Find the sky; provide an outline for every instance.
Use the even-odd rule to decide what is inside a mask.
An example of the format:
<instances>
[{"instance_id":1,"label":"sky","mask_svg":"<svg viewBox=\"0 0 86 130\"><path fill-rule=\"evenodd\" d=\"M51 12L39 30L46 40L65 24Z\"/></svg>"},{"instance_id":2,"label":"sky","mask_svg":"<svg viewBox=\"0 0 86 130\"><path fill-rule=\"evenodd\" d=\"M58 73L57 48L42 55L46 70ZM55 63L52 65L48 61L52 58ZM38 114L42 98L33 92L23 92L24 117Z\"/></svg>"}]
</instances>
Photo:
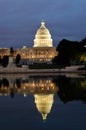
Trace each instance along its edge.
<instances>
[{"instance_id":1,"label":"sky","mask_svg":"<svg viewBox=\"0 0 86 130\"><path fill-rule=\"evenodd\" d=\"M49 30L52 36L54 46L57 46L61 40L65 38L66 39L74 41L80 41L86 37L86 0L0 0L0 47L9 47L20 48L24 45L31 47L33 46L33 40L34 40L37 29L40 27L41 20L44 19L46 26Z\"/></svg>"}]
</instances>

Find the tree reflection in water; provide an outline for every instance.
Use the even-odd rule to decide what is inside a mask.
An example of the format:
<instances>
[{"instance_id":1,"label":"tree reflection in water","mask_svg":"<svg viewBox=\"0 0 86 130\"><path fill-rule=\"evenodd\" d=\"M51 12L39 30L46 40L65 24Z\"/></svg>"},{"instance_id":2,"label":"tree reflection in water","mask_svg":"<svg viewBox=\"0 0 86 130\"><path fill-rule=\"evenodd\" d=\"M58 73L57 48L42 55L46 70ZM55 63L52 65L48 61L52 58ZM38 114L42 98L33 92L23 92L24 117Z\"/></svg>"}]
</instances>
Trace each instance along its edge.
<instances>
[{"instance_id":1,"label":"tree reflection in water","mask_svg":"<svg viewBox=\"0 0 86 130\"><path fill-rule=\"evenodd\" d=\"M81 77L73 78L74 77L70 78L72 77L66 78L66 76L57 76L59 77L54 77L54 78L53 82L57 85L55 86L58 86L59 90L59 92L57 93L60 99L65 103L69 101L76 100L80 100L84 102L86 102L86 77L82 78L84 77L79 78Z\"/></svg>"}]
</instances>

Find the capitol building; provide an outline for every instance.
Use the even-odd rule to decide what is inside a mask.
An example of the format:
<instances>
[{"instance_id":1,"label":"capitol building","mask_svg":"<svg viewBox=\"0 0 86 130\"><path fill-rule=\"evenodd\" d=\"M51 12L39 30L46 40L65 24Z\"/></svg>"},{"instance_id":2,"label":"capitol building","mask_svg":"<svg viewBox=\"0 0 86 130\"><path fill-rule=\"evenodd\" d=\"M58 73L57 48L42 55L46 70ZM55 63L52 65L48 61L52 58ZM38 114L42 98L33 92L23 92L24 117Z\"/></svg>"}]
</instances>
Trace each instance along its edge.
<instances>
[{"instance_id":1,"label":"capitol building","mask_svg":"<svg viewBox=\"0 0 86 130\"><path fill-rule=\"evenodd\" d=\"M57 49L53 46L53 40L51 36L50 31L46 28L45 23L44 21L41 21L41 25L37 31L35 35L34 43L32 48L28 48L27 46L23 46L22 48L19 48L14 51L14 57L15 57L19 54L21 57L22 61L28 61L33 63L34 61L35 63L42 62L51 62L51 60L59 53L55 50ZM6 48L8 49L2 49L1 47L0 52L0 56L2 57L4 55L10 55L10 49Z\"/></svg>"}]
</instances>

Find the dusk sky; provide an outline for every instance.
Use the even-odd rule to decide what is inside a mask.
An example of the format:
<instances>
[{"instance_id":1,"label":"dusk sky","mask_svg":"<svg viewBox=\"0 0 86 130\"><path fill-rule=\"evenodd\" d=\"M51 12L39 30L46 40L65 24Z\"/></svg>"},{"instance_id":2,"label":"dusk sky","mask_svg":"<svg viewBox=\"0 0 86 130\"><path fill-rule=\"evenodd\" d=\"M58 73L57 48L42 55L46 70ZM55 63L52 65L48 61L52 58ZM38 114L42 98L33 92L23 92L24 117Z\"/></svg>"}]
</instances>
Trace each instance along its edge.
<instances>
[{"instance_id":1,"label":"dusk sky","mask_svg":"<svg viewBox=\"0 0 86 130\"><path fill-rule=\"evenodd\" d=\"M40 23L43 18L44 20L48 29L49 29L53 39L55 47L56 46L57 46L59 42L60 41L64 38L70 40L75 40L79 41L86 37L86 0L0 0L0 47L13 47L18 48L24 46L22 45L26 45L29 47L33 46L33 41L37 30L40 26Z\"/></svg>"}]
</instances>

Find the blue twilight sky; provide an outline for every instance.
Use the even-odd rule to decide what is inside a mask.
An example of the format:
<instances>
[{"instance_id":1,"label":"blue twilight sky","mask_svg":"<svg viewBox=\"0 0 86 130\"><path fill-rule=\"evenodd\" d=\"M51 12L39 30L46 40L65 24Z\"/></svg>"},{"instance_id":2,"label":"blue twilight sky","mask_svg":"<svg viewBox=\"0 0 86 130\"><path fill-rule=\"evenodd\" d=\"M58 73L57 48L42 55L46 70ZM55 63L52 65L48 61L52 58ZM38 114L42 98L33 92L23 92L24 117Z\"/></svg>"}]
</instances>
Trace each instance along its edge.
<instances>
[{"instance_id":1,"label":"blue twilight sky","mask_svg":"<svg viewBox=\"0 0 86 130\"><path fill-rule=\"evenodd\" d=\"M26 45L29 47L33 46L33 42L34 36L37 30L40 26L40 23L42 19L44 19L47 27L50 31L51 32L55 47L63 38L65 38L71 40L77 40L79 41L86 37L86 0L0 0L0 47L23 47L21 46Z\"/></svg>"}]
</instances>

